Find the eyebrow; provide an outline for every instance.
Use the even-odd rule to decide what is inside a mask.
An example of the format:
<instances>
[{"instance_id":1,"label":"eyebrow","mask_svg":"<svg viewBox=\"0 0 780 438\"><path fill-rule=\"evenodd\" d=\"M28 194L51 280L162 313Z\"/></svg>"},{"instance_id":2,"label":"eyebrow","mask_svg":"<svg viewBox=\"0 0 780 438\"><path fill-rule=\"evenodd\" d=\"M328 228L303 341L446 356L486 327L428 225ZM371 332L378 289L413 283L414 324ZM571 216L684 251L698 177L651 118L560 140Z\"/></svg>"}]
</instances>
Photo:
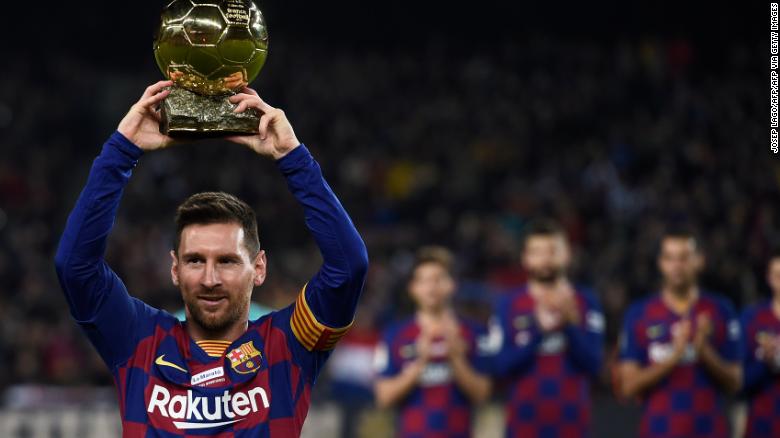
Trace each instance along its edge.
<instances>
[{"instance_id":1,"label":"eyebrow","mask_svg":"<svg viewBox=\"0 0 780 438\"><path fill-rule=\"evenodd\" d=\"M182 259L198 257L207 258L206 256L199 252L188 252L182 254L181 257ZM223 257L236 258L241 259L241 255L237 253L230 252L218 254L214 257L219 258Z\"/></svg>"}]
</instances>

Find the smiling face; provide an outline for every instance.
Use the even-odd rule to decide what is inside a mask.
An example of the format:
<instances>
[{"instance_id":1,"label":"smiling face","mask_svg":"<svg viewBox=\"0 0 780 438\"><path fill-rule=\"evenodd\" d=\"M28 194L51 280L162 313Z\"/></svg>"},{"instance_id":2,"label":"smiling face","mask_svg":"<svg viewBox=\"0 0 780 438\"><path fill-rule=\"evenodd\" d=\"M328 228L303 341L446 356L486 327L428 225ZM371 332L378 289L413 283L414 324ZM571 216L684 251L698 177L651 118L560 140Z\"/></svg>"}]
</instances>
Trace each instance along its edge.
<instances>
[{"instance_id":1,"label":"smiling face","mask_svg":"<svg viewBox=\"0 0 780 438\"><path fill-rule=\"evenodd\" d=\"M171 275L174 284L180 288L184 302L188 322L200 326L205 332L216 333L224 332L238 324L242 324L248 320L249 305L253 287L261 285L265 279L266 269L266 258L263 250L253 257L246 246L243 227L235 221L226 223L194 224L184 227L181 232L178 251L171 251L172 261Z\"/></svg>"}]
</instances>

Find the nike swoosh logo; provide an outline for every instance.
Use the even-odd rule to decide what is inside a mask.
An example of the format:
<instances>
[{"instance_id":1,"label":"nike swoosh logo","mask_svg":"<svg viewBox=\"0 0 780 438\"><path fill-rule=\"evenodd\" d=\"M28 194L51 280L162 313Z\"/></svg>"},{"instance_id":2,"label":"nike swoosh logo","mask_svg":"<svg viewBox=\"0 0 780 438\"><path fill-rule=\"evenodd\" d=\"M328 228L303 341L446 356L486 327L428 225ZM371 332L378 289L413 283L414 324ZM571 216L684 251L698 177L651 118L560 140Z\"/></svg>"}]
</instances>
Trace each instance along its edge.
<instances>
[{"instance_id":1,"label":"nike swoosh logo","mask_svg":"<svg viewBox=\"0 0 780 438\"><path fill-rule=\"evenodd\" d=\"M235 419L237 420L212 423L201 423L187 422L183 422L173 421L174 425L179 429L202 429L215 427L227 425L241 421L246 418Z\"/></svg>"},{"instance_id":2,"label":"nike swoosh logo","mask_svg":"<svg viewBox=\"0 0 780 438\"><path fill-rule=\"evenodd\" d=\"M164 355L159 356L155 361L156 364L162 366L166 366L171 367L178 370L186 373L187 371L181 367L173 363L164 360L165 353Z\"/></svg>"}]
</instances>

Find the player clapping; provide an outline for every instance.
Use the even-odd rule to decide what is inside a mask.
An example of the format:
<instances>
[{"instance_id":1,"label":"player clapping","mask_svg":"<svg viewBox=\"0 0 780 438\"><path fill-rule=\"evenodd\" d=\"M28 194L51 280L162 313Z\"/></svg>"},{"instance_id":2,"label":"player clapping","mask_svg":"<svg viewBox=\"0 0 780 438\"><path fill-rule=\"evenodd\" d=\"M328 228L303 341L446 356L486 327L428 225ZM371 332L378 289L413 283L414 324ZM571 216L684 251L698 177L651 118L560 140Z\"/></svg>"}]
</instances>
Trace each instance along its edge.
<instances>
[{"instance_id":1,"label":"player clapping","mask_svg":"<svg viewBox=\"0 0 780 438\"><path fill-rule=\"evenodd\" d=\"M727 437L728 426L723 410L723 392L735 393L739 388L741 381L739 324L731 305L719 296L702 292L697 283L697 275L703 267L704 259L693 235L684 231L664 234L661 243L658 264L663 277L661 292L632 305L625 316L620 349L620 390L625 397L641 397L644 403L639 437Z\"/></svg>"},{"instance_id":2,"label":"player clapping","mask_svg":"<svg viewBox=\"0 0 780 438\"><path fill-rule=\"evenodd\" d=\"M594 296L587 290L573 285L567 277L570 255L569 245L562 230L554 223L540 222L529 226L524 243L523 264L529 276L528 285L507 297L497 308L497 328L501 334L501 350L493 368L495 373L509 377L512 381L507 409L507 437L588 437L590 420L590 379L598 374L601 369L604 319Z\"/></svg>"},{"instance_id":3,"label":"player clapping","mask_svg":"<svg viewBox=\"0 0 780 438\"><path fill-rule=\"evenodd\" d=\"M749 411L746 437L780 437L780 252L769 260L767 271L767 278L772 294L771 299L745 310L742 315L745 343L746 347L744 357L744 390L748 400Z\"/></svg>"},{"instance_id":4,"label":"player clapping","mask_svg":"<svg viewBox=\"0 0 780 438\"><path fill-rule=\"evenodd\" d=\"M411 319L396 324L387 330L377 351L376 364L379 377L374 388L379 407L397 406L399 413L398 436L407 437L445 436L450 437L470 437L472 406L488 398L491 385L490 380L478 370L484 369L484 359L487 354L478 338L486 332L475 324L458 317L454 312L451 301L456 285L452 275L452 258L447 250L435 246L419 250L408 286L409 292L416 304L416 313Z\"/></svg>"}]
</instances>

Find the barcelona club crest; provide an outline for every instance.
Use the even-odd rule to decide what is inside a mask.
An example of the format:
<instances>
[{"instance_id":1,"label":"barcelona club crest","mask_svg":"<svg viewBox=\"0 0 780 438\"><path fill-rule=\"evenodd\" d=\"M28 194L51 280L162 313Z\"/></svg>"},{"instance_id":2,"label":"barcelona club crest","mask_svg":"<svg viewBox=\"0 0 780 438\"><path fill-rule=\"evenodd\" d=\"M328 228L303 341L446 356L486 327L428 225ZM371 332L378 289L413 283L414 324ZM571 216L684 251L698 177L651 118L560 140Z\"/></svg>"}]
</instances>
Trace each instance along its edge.
<instances>
[{"instance_id":1,"label":"barcelona club crest","mask_svg":"<svg viewBox=\"0 0 780 438\"><path fill-rule=\"evenodd\" d=\"M255 348L252 341L243 344L239 347L232 350L226 355L230 360L232 368L237 372L241 374L247 374L255 372L261 368L262 353Z\"/></svg>"}]
</instances>

